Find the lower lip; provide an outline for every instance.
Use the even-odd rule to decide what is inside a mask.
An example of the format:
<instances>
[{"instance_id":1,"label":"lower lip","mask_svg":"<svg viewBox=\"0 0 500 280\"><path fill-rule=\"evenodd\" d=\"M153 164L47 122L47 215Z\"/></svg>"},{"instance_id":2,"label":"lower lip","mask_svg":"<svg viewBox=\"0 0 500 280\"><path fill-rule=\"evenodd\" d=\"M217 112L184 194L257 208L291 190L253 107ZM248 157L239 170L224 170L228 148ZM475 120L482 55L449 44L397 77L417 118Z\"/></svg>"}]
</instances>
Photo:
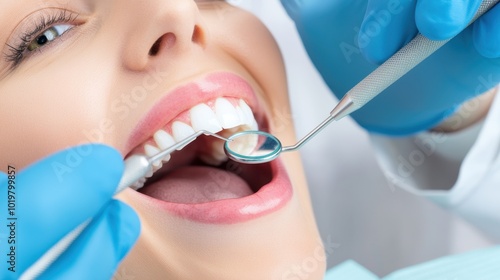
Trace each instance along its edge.
<instances>
[{"instance_id":1,"label":"lower lip","mask_svg":"<svg viewBox=\"0 0 500 280\"><path fill-rule=\"evenodd\" d=\"M197 222L211 224L231 224L240 223L255 219L279 210L287 204L291 199L293 194L292 185L281 160L278 159L270 163L272 170L273 178L271 182L263 186L258 192L246 197L235 199L222 200L198 204L186 204L166 202L145 195L137 192L145 201L150 206L172 213L182 218Z\"/></svg>"}]
</instances>

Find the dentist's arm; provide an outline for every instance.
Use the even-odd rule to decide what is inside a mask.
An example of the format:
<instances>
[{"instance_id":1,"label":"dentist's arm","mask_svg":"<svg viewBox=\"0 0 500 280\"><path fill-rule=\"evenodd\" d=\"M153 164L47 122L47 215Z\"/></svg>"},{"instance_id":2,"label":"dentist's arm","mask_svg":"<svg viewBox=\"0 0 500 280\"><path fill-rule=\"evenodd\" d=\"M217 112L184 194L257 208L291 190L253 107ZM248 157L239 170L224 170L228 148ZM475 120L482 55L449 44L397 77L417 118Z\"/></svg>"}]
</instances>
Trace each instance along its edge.
<instances>
[{"instance_id":1,"label":"dentist's arm","mask_svg":"<svg viewBox=\"0 0 500 280\"><path fill-rule=\"evenodd\" d=\"M4 224L10 216L18 220L8 220L14 223L12 231L3 225L1 234L9 240L14 240L9 244L5 239L0 245L0 250L4 259L10 253L16 256L8 259L14 262L9 263L4 260L0 274L0 279L16 279L60 239L77 226L88 219L93 218L90 224L62 256L41 275L40 279L110 279L121 261L134 244L140 232L140 224L136 213L128 206L112 198L123 171L123 160L117 151L109 147L101 145L86 145L61 152L47 158L21 171L9 174L0 173L0 216ZM15 200L12 214L7 211L10 193L10 201Z\"/></svg>"},{"instance_id":2,"label":"dentist's arm","mask_svg":"<svg viewBox=\"0 0 500 280\"><path fill-rule=\"evenodd\" d=\"M458 33L470 20L482 1L476 0L455 1L433 0L341 0L329 1L315 0L305 1L281 0L295 23L310 57L335 95L340 98L353 86L414 37L419 31L432 39L445 39ZM474 24L459 35L449 43L352 116L359 124L369 131L389 135L408 135L434 128L457 111L461 104L470 99L486 92L497 85L500 79L500 5L497 5Z\"/></svg>"}]
</instances>

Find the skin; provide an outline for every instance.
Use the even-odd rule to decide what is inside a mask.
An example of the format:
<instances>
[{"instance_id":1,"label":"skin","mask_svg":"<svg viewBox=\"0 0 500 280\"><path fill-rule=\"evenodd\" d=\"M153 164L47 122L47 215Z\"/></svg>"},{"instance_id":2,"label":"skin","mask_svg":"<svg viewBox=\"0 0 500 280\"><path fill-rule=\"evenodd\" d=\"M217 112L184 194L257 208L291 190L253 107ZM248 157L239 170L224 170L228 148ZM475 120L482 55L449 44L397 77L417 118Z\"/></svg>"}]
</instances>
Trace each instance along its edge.
<instances>
[{"instance_id":1,"label":"skin","mask_svg":"<svg viewBox=\"0 0 500 280\"><path fill-rule=\"evenodd\" d=\"M9 70L10 64L2 59L0 63L0 127L9 134L0 138L0 165L3 172L8 164L22 168L34 161L65 148L88 142L104 143L117 149L124 155L129 152L126 147L128 137L140 119L162 95L179 86L212 72L227 71L241 76L253 86L268 115L272 132L285 144L295 142L287 93L286 78L280 53L270 33L255 17L222 1L162 0L137 1L133 0L53 0L24 2L9 1L0 3L0 24L5 32L0 35L0 42L14 44L20 33L30 31L29 26L40 13L57 14L62 7L78 15L72 24L77 26L54 42L36 51L13 70ZM159 213L136 203L131 189L123 193L118 197L133 207L141 217L142 231L138 242L120 266L115 279L156 279L322 279L325 268L325 256L313 215L306 183L299 157L296 153L289 153L282 156L293 185L294 197L284 208L260 218L232 225L208 225L184 220L164 212ZM127 94L151 75L162 78L142 102L133 102L126 98ZM151 48L160 37L165 43L158 53L150 55ZM118 112L111 109L114 101L127 105L130 110Z\"/></svg>"},{"instance_id":2,"label":"skin","mask_svg":"<svg viewBox=\"0 0 500 280\"><path fill-rule=\"evenodd\" d=\"M440 124L436 127L432 129L432 131L446 133L452 133L460 131L469 127L484 119L487 115L498 90L498 88L495 88L481 95L466 102L459 108L455 114Z\"/></svg>"}]
</instances>

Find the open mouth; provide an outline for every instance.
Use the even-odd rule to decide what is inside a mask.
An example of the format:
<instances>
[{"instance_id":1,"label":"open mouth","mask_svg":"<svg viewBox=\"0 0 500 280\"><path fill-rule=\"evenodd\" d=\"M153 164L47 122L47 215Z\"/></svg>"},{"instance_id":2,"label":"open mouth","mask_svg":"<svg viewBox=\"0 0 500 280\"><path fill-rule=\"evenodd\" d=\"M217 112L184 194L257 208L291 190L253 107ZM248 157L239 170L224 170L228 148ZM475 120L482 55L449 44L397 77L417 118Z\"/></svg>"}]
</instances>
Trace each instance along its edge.
<instances>
[{"instance_id":1,"label":"open mouth","mask_svg":"<svg viewBox=\"0 0 500 280\"><path fill-rule=\"evenodd\" d=\"M140 193L162 207L193 220L212 223L232 223L246 220L272 211L285 203L291 195L291 188L280 162L255 165L243 165L229 160L223 150L224 141L211 136L200 136L193 142L182 149L173 153L162 160L154 163L153 170L133 186ZM216 98L209 99L183 111L159 129L153 130L148 139L134 148L128 155L142 153L151 157L200 130L204 130L228 137L239 131L254 130L267 127L267 122L262 113L255 113L243 98L218 94ZM239 90L250 88L241 78L226 74L213 76L212 81L224 84L229 88L237 82ZM246 145L258 145L256 140ZM242 87L242 81L246 86Z\"/></svg>"},{"instance_id":2,"label":"open mouth","mask_svg":"<svg viewBox=\"0 0 500 280\"><path fill-rule=\"evenodd\" d=\"M153 170L133 186L142 193L160 200L177 203L203 203L223 199L240 198L254 193L271 180L268 166L264 168L260 166L248 166L259 170L258 175L246 168L229 161L223 150L224 141L211 136L201 136L192 143L160 161L154 163ZM150 157L155 155L200 130L204 130L219 134L224 137L228 137L237 132L248 130L258 130L258 125L250 108L244 100L220 97L214 101L198 104L186 112L181 113L176 119L163 128L155 132L152 138L142 145L145 154ZM256 141L247 145L256 145Z\"/></svg>"}]
</instances>

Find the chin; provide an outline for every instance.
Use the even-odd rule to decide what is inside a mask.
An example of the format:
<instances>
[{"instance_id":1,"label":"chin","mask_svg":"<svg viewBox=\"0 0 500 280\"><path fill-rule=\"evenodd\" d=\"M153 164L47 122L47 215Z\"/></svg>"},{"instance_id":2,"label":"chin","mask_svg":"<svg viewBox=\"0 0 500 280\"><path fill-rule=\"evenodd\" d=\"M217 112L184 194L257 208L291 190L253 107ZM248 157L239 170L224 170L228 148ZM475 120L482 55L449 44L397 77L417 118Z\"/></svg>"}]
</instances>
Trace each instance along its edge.
<instances>
[{"instance_id":1,"label":"chin","mask_svg":"<svg viewBox=\"0 0 500 280\"><path fill-rule=\"evenodd\" d=\"M116 278L130 276L140 279L322 279L326 261L322 244L315 225L300 159L297 154L286 154L269 163L254 165L244 165L229 160L223 150L223 142L211 136L201 136L189 145L156 163L153 171L134 186L137 190L128 189L119 197L135 208L141 219L142 229L139 241L118 270ZM270 114L249 81L231 72L215 72L200 77L167 93L156 102L137 124L127 143L125 157L140 153L151 156L201 129L227 137L237 132L247 130L262 130L271 133L288 142L294 141L293 130L274 130L272 126L274 115Z\"/></svg>"}]
</instances>

